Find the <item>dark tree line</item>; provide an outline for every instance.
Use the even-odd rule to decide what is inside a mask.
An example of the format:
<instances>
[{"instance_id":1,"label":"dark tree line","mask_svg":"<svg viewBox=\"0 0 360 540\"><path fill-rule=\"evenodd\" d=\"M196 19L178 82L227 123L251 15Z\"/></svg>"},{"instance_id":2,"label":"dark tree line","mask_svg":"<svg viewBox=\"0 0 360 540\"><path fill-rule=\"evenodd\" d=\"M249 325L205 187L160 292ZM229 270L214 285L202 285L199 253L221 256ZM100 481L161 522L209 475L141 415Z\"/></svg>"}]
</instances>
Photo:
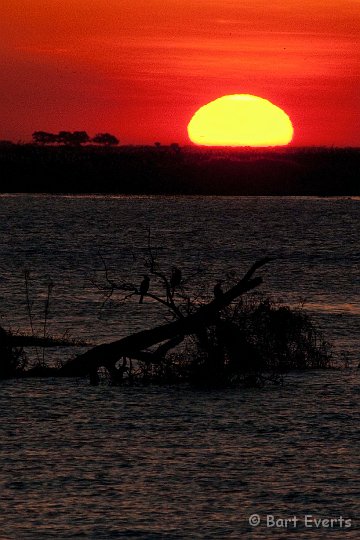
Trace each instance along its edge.
<instances>
[{"instance_id":1,"label":"dark tree line","mask_svg":"<svg viewBox=\"0 0 360 540\"><path fill-rule=\"evenodd\" d=\"M1 192L15 193L106 193L129 194L233 195L278 196L292 195L307 196L360 196L360 150L354 148L328 149L297 148L282 150L258 150L244 151L193 148L166 146L118 146L90 144L11 144L5 142L0 148ZM49 173L54 181L49 183Z\"/></svg>"},{"instance_id":2,"label":"dark tree line","mask_svg":"<svg viewBox=\"0 0 360 540\"><path fill-rule=\"evenodd\" d=\"M32 135L33 141L37 144L45 145L50 144L58 144L76 146L88 143L92 143L100 145L110 146L114 146L119 144L117 137L109 133L98 133L92 138L90 138L86 131L76 131L72 132L68 131L61 131L56 134L43 131L35 131Z\"/></svg>"}]
</instances>

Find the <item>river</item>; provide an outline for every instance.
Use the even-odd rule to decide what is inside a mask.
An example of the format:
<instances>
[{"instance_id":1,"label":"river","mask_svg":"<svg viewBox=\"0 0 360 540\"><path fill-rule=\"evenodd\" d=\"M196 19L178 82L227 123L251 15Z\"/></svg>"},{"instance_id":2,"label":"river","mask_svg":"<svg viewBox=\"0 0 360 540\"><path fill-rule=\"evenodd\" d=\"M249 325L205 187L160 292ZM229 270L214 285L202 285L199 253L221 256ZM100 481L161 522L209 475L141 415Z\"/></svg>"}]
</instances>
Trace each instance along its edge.
<instances>
[{"instance_id":1,"label":"river","mask_svg":"<svg viewBox=\"0 0 360 540\"><path fill-rule=\"evenodd\" d=\"M162 197L2 195L0 199L0 293L1 325L14 331L30 331L23 271L29 270L29 294L35 330L42 333L48 282L53 281L47 331L54 335L68 334L95 343L118 338L166 319L166 314L147 298L142 305L133 297L125 302L116 294L103 306L104 296L94 283L105 285L103 260L114 281L139 283L146 269L149 229L152 249L161 268L167 273L175 263L187 278L202 270L188 285L209 295L217 278L231 283L232 273L241 276L256 259L268 255L275 259L260 272L264 280L261 291L294 306L300 303L310 311L338 354L346 354L353 368L342 371L303 373L288 375L284 386L209 392L180 388L132 388L90 387L86 380L25 380L1 382L1 450L0 539L84 538L195 539L294 537L315 538L358 538L359 494L359 391L360 299L359 294L360 232L360 198L213 197ZM298 516L297 525L271 527L271 516L282 519ZM334 519L332 526L315 523L314 519ZM259 515L259 526L249 524L251 514ZM60 352L52 351L46 353L49 363ZM159 283L151 282L152 291L160 293Z\"/></svg>"}]
</instances>

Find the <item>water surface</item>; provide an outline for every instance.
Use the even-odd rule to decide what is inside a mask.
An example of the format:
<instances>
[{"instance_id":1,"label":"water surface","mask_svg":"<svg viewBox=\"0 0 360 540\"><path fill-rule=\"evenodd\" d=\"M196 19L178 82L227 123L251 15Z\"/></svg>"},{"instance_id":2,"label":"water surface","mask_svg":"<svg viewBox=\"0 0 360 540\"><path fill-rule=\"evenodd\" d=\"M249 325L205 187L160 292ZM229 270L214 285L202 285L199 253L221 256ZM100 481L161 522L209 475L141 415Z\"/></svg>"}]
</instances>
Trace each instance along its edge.
<instances>
[{"instance_id":1,"label":"water surface","mask_svg":"<svg viewBox=\"0 0 360 540\"><path fill-rule=\"evenodd\" d=\"M351 529L302 530L304 538L359 538L359 490L359 380L357 372L318 374L290 376L285 386L265 389L203 392L170 388L129 388L89 387L85 381L11 381L1 383L0 404L2 413L1 432L1 467L0 520L1 538L21 539L66 538L216 539L269 538L272 532L263 525L252 529L247 522L251 513L272 514L283 518L311 514L317 517L353 519ZM304 527L301 522L296 530L272 530L274 537L296 538Z\"/></svg>"},{"instance_id":2,"label":"water surface","mask_svg":"<svg viewBox=\"0 0 360 540\"><path fill-rule=\"evenodd\" d=\"M85 380L26 380L0 382L1 446L0 539L95 538L184 539L273 538L358 538L359 493L359 372L355 370L290 375L283 387L204 392L183 388L91 388ZM141 282L147 250L147 231L150 226L153 247L163 268L167 271L176 263L187 277L202 266L210 294L215 280L232 270L241 276L257 258L270 255L277 258L260 272L265 279L261 290L294 305L302 300L340 352L346 352L355 365L359 362L359 325L360 199L246 198L83 197L22 195L0 197L0 290L2 326L29 332L25 298L24 269L30 270L30 293L35 329L41 333L47 282L51 279L55 284L50 304L49 331L55 335L68 331L74 336L96 342L114 339L164 320L164 314L151 302L122 304L118 296L99 314L103 299L91 280L103 278L101 256L106 259L112 279ZM303 529L304 514L327 518L352 519L352 529ZM299 529L267 529L263 523L267 513L284 519L296 515L300 518ZM253 529L247 521L252 513L260 514L263 524ZM60 351L61 359L71 353ZM55 350L46 357L56 358Z\"/></svg>"},{"instance_id":3,"label":"water surface","mask_svg":"<svg viewBox=\"0 0 360 540\"><path fill-rule=\"evenodd\" d=\"M140 307L136 300L122 304L116 295L98 320L103 298L92 282L95 276L104 283L100 254L106 261L114 281L140 283L145 272L144 261L147 256L147 234L150 227L154 251L163 270L169 273L172 263L182 268L184 277L191 275L200 267L205 271L201 287L208 285L211 293L214 282L233 269L240 277L257 258L271 256L277 258L260 274L265 278L261 290L292 304L303 303L316 314L327 336L353 357L359 349L360 280L360 198L242 197L138 197L7 195L0 197L1 255L0 297L2 321L16 329L29 330L24 288L24 268L31 271L30 295L33 302L34 323L38 331L42 330L46 285L50 278L54 283L50 312L49 331L57 335L67 331L78 337L97 342L123 336L132 331L141 329L163 319L164 315L150 301ZM157 292L157 284L152 282L152 290Z\"/></svg>"}]
</instances>

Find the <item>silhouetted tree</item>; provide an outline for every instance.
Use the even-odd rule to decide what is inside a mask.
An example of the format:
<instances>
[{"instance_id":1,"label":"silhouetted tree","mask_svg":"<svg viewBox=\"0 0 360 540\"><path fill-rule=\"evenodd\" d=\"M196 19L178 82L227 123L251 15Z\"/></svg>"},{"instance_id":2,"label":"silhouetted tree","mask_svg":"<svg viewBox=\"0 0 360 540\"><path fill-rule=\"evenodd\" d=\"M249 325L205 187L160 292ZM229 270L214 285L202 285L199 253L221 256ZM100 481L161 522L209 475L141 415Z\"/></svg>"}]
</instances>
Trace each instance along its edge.
<instances>
[{"instance_id":1,"label":"silhouetted tree","mask_svg":"<svg viewBox=\"0 0 360 540\"><path fill-rule=\"evenodd\" d=\"M53 144L57 142L58 142L58 135L51 133L43 131L37 131L33 132L32 137L35 143L38 144Z\"/></svg>"},{"instance_id":2,"label":"silhouetted tree","mask_svg":"<svg viewBox=\"0 0 360 540\"><path fill-rule=\"evenodd\" d=\"M86 131L76 131L72 132L66 131L60 131L57 136L57 142L61 144L78 146L79 145L84 144L90 141L90 139Z\"/></svg>"},{"instance_id":3,"label":"silhouetted tree","mask_svg":"<svg viewBox=\"0 0 360 540\"><path fill-rule=\"evenodd\" d=\"M106 145L107 146L114 146L119 144L119 141L116 136L113 135L109 133L100 133L93 137L92 142L96 144Z\"/></svg>"}]
</instances>

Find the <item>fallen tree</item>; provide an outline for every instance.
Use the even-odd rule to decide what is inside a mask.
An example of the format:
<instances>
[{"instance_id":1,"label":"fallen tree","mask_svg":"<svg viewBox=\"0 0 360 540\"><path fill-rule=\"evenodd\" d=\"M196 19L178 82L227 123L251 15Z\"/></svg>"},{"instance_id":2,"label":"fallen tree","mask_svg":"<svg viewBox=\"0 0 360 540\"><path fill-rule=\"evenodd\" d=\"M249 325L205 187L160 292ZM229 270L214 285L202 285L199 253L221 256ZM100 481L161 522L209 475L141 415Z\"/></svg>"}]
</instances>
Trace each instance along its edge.
<instances>
[{"instance_id":1,"label":"fallen tree","mask_svg":"<svg viewBox=\"0 0 360 540\"><path fill-rule=\"evenodd\" d=\"M123 375L124 366L116 367L117 362L122 358L141 359L141 352L149 347L168 340L168 345L172 345L172 340L176 338L174 343L179 344L179 339L191 334L195 334L216 321L220 311L242 295L258 286L263 282L261 277L252 278L256 270L268 263L271 258L263 258L255 263L238 283L229 290L198 309L198 311L185 317L181 317L176 321L136 333L119 340L99 345L73 359L69 360L59 371L59 376L81 376L90 375L90 380L95 385L98 381L97 371L101 367L105 367L109 372L113 382L121 380ZM147 361L157 363L161 357L158 353L147 353Z\"/></svg>"},{"instance_id":2,"label":"fallen tree","mask_svg":"<svg viewBox=\"0 0 360 540\"><path fill-rule=\"evenodd\" d=\"M148 272L139 286L110 278L110 273L105 262L101 285L97 285L104 295L106 303L115 292L122 294L122 302L134 297L142 304L145 298L158 303L172 315L173 321L144 330L114 341L98 345L56 367L49 367L44 360L44 347L69 345L85 347L84 343L51 340L45 336L13 336L3 331L0 337L0 378L25 377L90 377L90 384L97 385L100 381L99 373L104 370L113 385L140 383L176 384L183 382L199 385L220 386L243 383L252 386L262 384L267 380L279 382L287 371L298 369L319 369L332 367L332 359L329 347L307 314L302 309L290 308L258 294L244 295L258 287L263 279L254 273L272 260L265 257L254 263L242 279L235 279L233 274L226 276L231 281L227 290L223 291L221 280L213 288L213 297L209 299L202 282L201 293L194 296L193 285L188 289L190 277L184 278L180 269L172 266L171 275L161 271L152 253L149 240L149 258L144 262ZM23 352L26 346L43 348L42 358L37 352L37 362L31 366Z\"/></svg>"}]
</instances>

